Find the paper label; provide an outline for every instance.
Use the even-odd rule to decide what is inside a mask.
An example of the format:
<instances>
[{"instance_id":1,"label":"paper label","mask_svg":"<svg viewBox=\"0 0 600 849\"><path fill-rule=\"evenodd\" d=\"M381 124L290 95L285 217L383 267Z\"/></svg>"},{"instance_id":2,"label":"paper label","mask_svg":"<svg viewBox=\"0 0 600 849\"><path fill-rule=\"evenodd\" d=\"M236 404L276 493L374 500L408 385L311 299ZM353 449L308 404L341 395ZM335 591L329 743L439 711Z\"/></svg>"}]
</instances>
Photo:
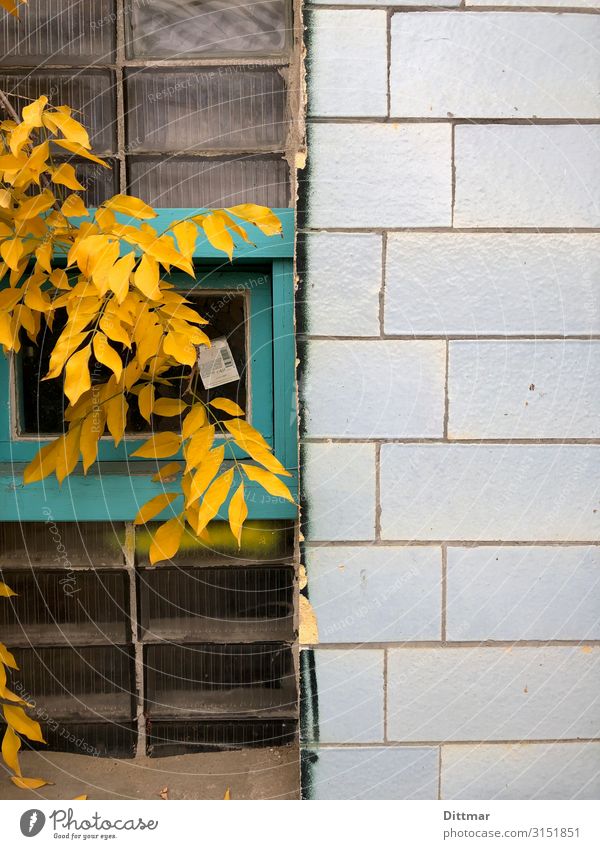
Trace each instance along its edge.
<instances>
[{"instance_id":1,"label":"paper label","mask_svg":"<svg viewBox=\"0 0 600 849\"><path fill-rule=\"evenodd\" d=\"M199 346L198 351L198 365L201 379L206 390L241 379L228 343L224 336L211 340L211 347Z\"/></svg>"}]
</instances>

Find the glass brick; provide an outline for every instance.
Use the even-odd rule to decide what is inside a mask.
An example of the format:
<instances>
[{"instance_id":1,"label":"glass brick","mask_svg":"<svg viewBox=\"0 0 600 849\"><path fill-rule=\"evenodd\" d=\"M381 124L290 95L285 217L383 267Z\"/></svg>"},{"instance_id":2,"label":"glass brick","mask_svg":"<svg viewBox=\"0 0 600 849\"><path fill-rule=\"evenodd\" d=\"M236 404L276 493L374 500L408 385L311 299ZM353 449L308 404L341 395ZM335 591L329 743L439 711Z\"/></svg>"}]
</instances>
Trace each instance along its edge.
<instances>
[{"instance_id":1,"label":"glass brick","mask_svg":"<svg viewBox=\"0 0 600 849\"><path fill-rule=\"evenodd\" d=\"M229 68L128 71L126 79L127 109L127 141L129 146L141 151L240 150L255 150L281 148L284 142L286 126L285 106L286 102L285 82L277 70L242 70Z\"/></svg>"},{"instance_id":2,"label":"glass brick","mask_svg":"<svg viewBox=\"0 0 600 849\"><path fill-rule=\"evenodd\" d=\"M254 203L275 208L287 207L289 203L289 171L287 163L280 157L249 157L236 158L164 157L132 157L129 164L129 191L154 206L171 207L220 207L246 203Z\"/></svg>"},{"instance_id":3,"label":"glass brick","mask_svg":"<svg viewBox=\"0 0 600 849\"><path fill-rule=\"evenodd\" d=\"M51 507L40 507L40 522L0 522L0 565L4 567L21 567L43 566L69 570L73 567L84 566L116 566L124 564L124 546L125 528L123 524L104 522L54 522Z\"/></svg>"},{"instance_id":4,"label":"glass brick","mask_svg":"<svg viewBox=\"0 0 600 849\"><path fill-rule=\"evenodd\" d=\"M99 70L76 71L65 69L34 71L26 75L22 72L12 71L3 71L0 75L0 87L9 97L17 112L29 101L46 94L52 105L69 105L74 111L74 115L86 128L90 134L90 139L96 153L107 153L115 151L116 137L116 100L113 74L109 71Z\"/></svg>"},{"instance_id":5,"label":"glass brick","mask_svg":"<svg viewBox=\"0 0 600 849\"><path fill-rule=\"evenodd\" d=\"M290 12L288 0L259 0L250 4L235 3L230 0L143 0L130 6L128 54L130 58L187 58L207 56L278 55L283 53L290 42Z\"/></svg>"},{"instance_id":6,"label":"glass brick","mask_svg":"<svg viewBox=\"0 0 600 849\"><path fill-rule=\"evenodd\" d=\"M114 61L116 20L114 0L36 0L21 10L19 20L5 13L0 16L0 65L22 65L108 64Z\"/></svg>"}]
</instances>

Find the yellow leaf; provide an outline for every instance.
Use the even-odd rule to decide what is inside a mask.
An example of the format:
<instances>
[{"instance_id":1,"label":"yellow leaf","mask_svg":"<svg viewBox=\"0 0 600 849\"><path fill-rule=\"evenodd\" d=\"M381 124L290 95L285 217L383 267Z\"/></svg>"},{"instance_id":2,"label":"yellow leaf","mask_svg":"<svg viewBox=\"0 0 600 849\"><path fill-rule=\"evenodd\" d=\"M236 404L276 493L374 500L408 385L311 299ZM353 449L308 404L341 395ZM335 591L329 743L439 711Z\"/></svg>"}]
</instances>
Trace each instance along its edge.
<instances>
[{"instance_id":1,"label":"yellow leaf","mask_svg":"<svg viewBox=\"0 0 600 849\"><path fill-rule=\"evenodd\" d=\"M221 467L224 457L224 446L222 445L210 451L200 465L199 469L194 475L191 482L188 496L186 500L186 506L190 505L198 499L205 491Z\"/></svg>"},{"instance_id":2,"label":"yellow leaf","mask_svg":"<svg viewBox=\"0 0 600 849\"><path fill-rule=\"evenodd\" d=\"M200 429L195 432L187 445L185 453L186 459L186 470L198 466L205 458L213 443L215 432L214 426L210 425Z\"/></svg>"},{"instance_id":3,"label":"yellow leaf","mask_svg":"<svg viewBox=\"0 0 600 849\"><path fill-rule=\"evenodd\" d=\"M295 503L294 499L285 483L280 480L272 473L258 467L242 463L241 465L248 478L260 484L267 492L276 497L279 497Z\"/></svg>"},{"instance_id":4,"label":"yellow leaf","mask_svg":"<svg viewBox=\"0 0 600 849\"><path fill-rule=\"evenodd\" d=\"M15 731L32 741L36 741L44 743L47 742L43 738L39 723L28 716L22 707L3 705L2 709L7 723L14 728Z\"/></svg>"},{"instance_id":5,"label":"yellow leaf","mask_svg":"<svg viewBox=\"0 0 600 849\"><path fill-rule=\"evenodd\" d=\"M223 411L233 416L244 416L244 411L234 402L226 398L220 397L209 401L210 406Z\"/></svg>"},{"instance_id":6,"label":"yellow leaf","mask_svg":"<svg viewBox=\"0 0 600 849\"><path fill-rule=\"evenodd\" d=\"M98 442L104 431L106 416L104 408L100 408L92 411L84 420L81 427L81 432L80 445L82 456L84 474L86 474L88 469L97 460Z\"/></svg>"},{"instance_id":7,"label":"yellow leaf","mask_svg":"<svg viewBox=\"0 0 600 849\"><path fill-rule=\"evenodd\" d=\"M24 302L30 309L43 313L51 311L53 306L52 302L48 296L43 292L41 290L39 286L28 286L25 293Z\"/></svg>"},{"instance_id":8,"label":"yellow leaf","mask_svg":"<svg viewBox=\"0 0 600 849\"><path fill-rule=\"evenodd\" d=\"M54 471L56 467L58 439L41 448L33 459L24 470L23 478L25 484L29 484L41 480L46 477Z\"/></svg>"},{"instance_id":9,"label":"yellow leaf","mask_svg":"<svg viewBox=\"0 0 600 849\"><path fill-rule=\"evenodd\" d=\"M172 357L179 363L185 365L192 366L196 363L197 357L197 353L195 347L183 333L168 332L163 341L163 349L165 354Z\"/></svg>"},{"instance_id":10,"label":"yellow leaf","mask_svg":"<svg viewBox=\"0 0 600 849\"><path fill-rule=\"evenodd\" d=\"M225 800L231 800L231 796L230 789L228 786L225 792L224 799Z\"/></svg>"},{"instance_id":11,"label":"yellow leaf","mask_svg":"<svg viewBox=\"0 0 600 849\"><path fill-rule=\"evenodd\" d=\"M148 219L155 218L157 214L152 207L135 197L121 194L114 196L103 204L104 207L133 217L137 219Z\"/></svg>"},{"instance_id":12,"label":"yellow leaf","mask_svg":"<svg viewBox=\"0 0 600 849\"><path fill-rule=\"evenodd\" d=\"M88 798L89 797L85 794L72 798L74 799L72 800L87 800Z\"/></svg>"},{"instance_id":13,"label":"yellow leaf","mask_svg":"<svg viewBox=\"0 0 600 849\"><path fill-rule=\"evenodd\" d=\"M122 373L123 367L121 359L116 351L110 345L106 336L102 332L97 332L93 339L93 351L97 361L109 368L115 375L117 381L119 381Z\"/></svg>"},{"instance_id":14,"label":"yellow leaf","mask_svg":"<svg viewBox=\"0 0 600 849\"><path fill-rule=\"evenodd\" d=\"M21 776L21 771L18 757L18 753L21 747L21 740L10 725L7 725L2 742L2 756L6 764L16 775Z\"/></svg>"},{"instance_id":15,"label":"yellow leaf","mask_svg":"<svg viewBox=\"0 0 600 849\"><path fill-rule=\"evenodd\" d=\"M56 269L51 272L49 279L50 281L54 286L54 287L60 290L70 290L70 286L67 275L63 269Z\"/></svg>"},{"instance_id":16,"label":"yellow leaf","mask_svg":"<svg viewBox=\"0 0 600 849\"><path fill-rule=\"evenodd\" d=\"M17 156L23 147L29 140L30 134L32 129L31 125L25 123L21 123L14 128L10 134L10 149L13 155Z\"/></svg>"},{"instance_id":17,"label":"yellow leaf","mask_svg":"<svg viewBox=\"0 0 600 849\"><path fill-rule=\"evenodd\" d=\"M118 395L106 403L107 425L108 429L116 445L122 440L125 429L128 408L128 404L123 396Z\"/></svg>"},{"instance_id":18,"label":"yellow leaf","mask_svg":"<svg viewBox=\"0 0 600 849\"><path fill-rule=\"evenodd\" d=\"M36 790L46 785L52 784L53 783L39 778L26 778L15 776L11 776L11 781L18 787L22 789Z\"/></svg>"},{"instance_id":19,"label":"yellow leaf","mask_svg":"<svg viewBox=\"0 0 600 849\"><path fill-rule=\"evenodd\" d=\"M105 161L92 154L84 147L81 144L63 139L53 139L54 143L62 147L70 152L78 155L96 163L106 168L112 167Z\"/></svg>"},{"instance_id":20,"label":"yellow leaf","mask_svg":"<svg viewBox=\"0 0 600 849\"><path fill-rule=\"evenodd\" d=\"M184 524L179 517L174 517L159 527L155 534L150 547L149 556L152 565L159 561L172 558L179 548L184 530Z\"/></svg>"},{"instance_id":21,"label":"yellow leaf","mask_svg":"<svg viewBox=\"0 0 600 849\"><path fill-rule=\"evenodd\" d=\"M151 480L155 482L162 482L167 480L178 474L181 470L183 466L179 463L174 461L168 463L161 467L159 471L152 476Z\"/></svg>"},{"instance_id":22,"label":"yellow leaf","mask_svg":"<svg viewBox=\"0 0 600 849\"><path fill-rule=\"evenodd\" d=\"M75 217L88 217L89 213L86 206L81 197L75 194L70 194L61 206L61 211L66 218Z\"/></svg>"},{"instance_id":23,"label":"yellow leaf","mask_svg":"<svg viewBox=\"0 0 600 849\"><path fill-rule=\"evenodd\" d=\"M33 218L38 215L42 214L52 207L55 201L55 197L52 192L48 190L44 190L43 192L24 201L15 212L15 218L21 221Z\"/></svg>"},{"instance_id":24,"label":"yellow leaf","mask_svg":"<svg viewBox=\"0 0 600 849\"><path fill-rule=\"evenodd\" d=\"M79 445L80 439L81 425L73 427L62 437L58 441L57 449L56 472L57 479L60 483L74 470L80 455Z\"/></svg>"},{"instance_id":25,"label":"yellow leaf","mask_svg":"<svg viewBox=\"0 0 600 849\"><path fill-rule=\"evenodd\" d=\"M234 472L232 468L218 477L209 487L203 497L198 513L198 523L195 530L197 534L203 531L207 524L217 515L229 492L233 480Z\"/></svg>"},{"instance_id":26,"label":"yellow leaf","mask_svg":"<svg viewBox=\"0 0 600 849\"><path fill-rule=\"evenodd\" d=\"M130 455L145 458L163 458L168 457L178 452L181 446L181 438L177 433L165 431L154 435L135 451Z\"/></svg>"},{"instance_id":27,"label":"yellow leaf","mask_svg":"<svg viewBox=\"0 0 600 849\"><path fill-rule=\"evenodd\" d=\"M139 264L134 273L134 284L145 296L151 300L159 300L161 296L159 285L159 266L156 260L144 254Z\"/></svg>"},{"instance_id":28,"label":"yellow leaf","mask_svg":"<svg viewBox=\"0 0 600 849\"><path fill-rule=\"evenodd\" d=\"M99 320L99 327L106 335L111 340L121 344L128 348L131 348L131 340L129 335L120 322L116 319L106 314Z\"/></svg>"},{"instance_id":29,"label":"yellow leaf","mask_svg":"<svg viewBox=\"0 0 600 849\"><path fill-rule=\"evenodd\" d=\"M12 669L17 669L19 668L12 653L8 650L4 644L0 642L0 661L5 665Z\"/></svg>"},{"instance_id":30,"label":"yellow leaf","mask_svg":"<svg viewBox=\"0 0 600 849\"><path fill-rule=\"evenodd\" d=\"M67 141L80 145L88 151L91 147L88 134L84 127L78 122L64 112L56 110L50 112L46 111L43 116L43 124L53 131L60 130Z\"/></svg>"},{"instance_id":31,"label":"yellow leaf","mask_svg":"<svg viewBox=\"0 0 600 849\"><path fill-rule=\"evenodd\" d=\"M191 221L183 221L173 226L172 230L177 240L177 243L182 254L190 260L193 255L198 235L198 227Z\"/></svg>"},{"instance_id":32,"label":"yellow leaf","mask_svg":"<svg viewBox=\"0 0 600 849\"><path fill-rule=\"evenodd\" d=\"M10 349L13 347L14 337L11 325L11 321L9 315L6 313L0 313L0 344Z\"/></svg>"},{"instance_id":33,"label":"yellow leaf","mask_svg":"<svg viewBox=\"0 0 600 849\"><path fill-rule=\"evenodd\" d=\"M226 228L223 220L214 214L208 214L202 221L202 226L208 240L214 248L227 254L231 261L234 248L233 238Z\"/></svg>"},{"instance_id":34,"label":"yellow leaf","mask_svg":"<svg viewBox=\"0 0 600 849\"><path fill-rule=\"evenodd\" d=\"M138 403L139 411L143 418L150 423L154 405L155 391L154 384L148 383L140 391L138 397Z\"/></svg>"},{"instance_id":35,"label":"yellow leaf","mask_svg":"<svg viewBox=\"0 0 600 849\"><path fill-rule=\"evenodd\" d=\"M7 678L6 669L4 664L0 663L0 698L6 701L26 705L27 703L17 695L11 692L6 686Z\"/></svg>"},{"instance_id":36,"label":"yellow leaf","mask_svg":"<svg viewBox=\"0 0 600 849\"><path fill-rule=\"evenodd\" d=\"M73 166L67 163L63 163L51 170L51 178L54 183L65 186L68 188L75 190L85 190L85 186L81 184L77 178L75 170Z\"/></svg>"},{"instance_id":37,"label":"yellow leaf","mask_svg":"<svg viewBox=\"0 0 600 849\"><path fill-rule=\"evenodd\" d=\"M72 355L65 366L65 372L64 393L68 398L71 404L75 404L79 398L83 393L91 388L91 380L88 368L88 362L91 351L91 346L87 345Z\"/></svg>"},{"instance_id":38,"label":"yellow leaf","mask_svg":"<svg viewBox=\"0 0 600 849\"><path fill-rule=\"evenodd\" d=\"M3 582L0 581L0 597L9 597L17 595L14 591Z\"/></svg>"},{"instance_id":39,"label":"yellow leaf","mask_svg":"<svg viewBox=\"0 0 600 849\"><path fill-rule=\"evenodd\" d=\"M195 404L185 418L183 422L182 431L182 435L184 439L188 438L196 431L205 425L207 421L207 417L205 408L203 404Z\"/></svg>"},{"instance_id":40,"label":"yellow leaf","mask_svg":"<svg viewBox=\"0 0 600 849\"><path fill-rule=\"evenodd\" d=\"M162 493L152 498L142 506L136 515L134 521L134 525L145 524L160 513L181 494L175 492L173 493Z\"/></svg>"},{"instance_id":41,"label":"yellow leaf","mask_svg":"<svg viewBox=\"0 0 600 849\"><path fill-rule=\"evenodd\" d=\"M243 525L248 515L248 509L244 497L244 486L242 481L230 501L228 515L229 524L232 532L237 541L239 547L241 547L241 538Z\"/></svg>"},{"instance_id":42,"label":"yellow leaf","mask_svg":"<svg viewBox=\"0 0 600 849\"><path fill-rule=\"evenodd\" d=\"M49 240L36 249L35 254L36 258L40 265L46 272L51 273L52 269L51 260L53 249L52 243Z\"/></svg>"},{"instance_id":43,"label":"yellow leaf","mask_svg":"<svg viewBox=\"0 0 600 849\"><path fill-rule=\"evenodd\" d=\"M239 439L246 442L252 442L270 452L270 447L262 435L254 428L245 421L240 419L231 419L224 422L225 426L235 439Z\"/></svg>"},{"instance_id":44,"label":"yellow leaf","mask_svg":"<svg viewBox=\"0 0 600 849\"><path fill-rule=\"evenodd\" d=\"M249 455L253 459L271 472L276 475L286 476L290 477L291 473L286 469L271 452L251 441L236 440L238 443Z\"/></svg>"},{"instance_id":45,"label":"yellow leaf","mask_svg":"<svg viewBox=\"0 0 600 849\"><path fill-rule=\"evenodd\" d=\"M10 269L17 270L19 267L19 263L25 251L24 245L21 239L17 238L14 238L3 242L0 248L0 254Z\"/></svg>"},{"instance_id":46,"label":"yellow leaf","mask_svg":"<svg viewBox=\"0 0 600 849\"><path fill-rule=\"evenodd\" d=\"M180 415L189 406L179 399L165 398L161 398L156 401L153 409L154 414L168 417Z\"/></svg>"},{"instance_id":47,"label":"yellow leaf","mask_svg":"<svg viewBox=\"0 0 600 849\"><path fill-rule=\"evenodd\" d=\"M281 220L267 207L261 206L254 204L242 204L226 209L226 211L243 220L248 221L258 227L262 233L268 236L280 234L282 230Z\"/></svg>"},{"instance_id":48,"label":"yellow leaf","mask_svg":"<svg viewBox=\"0 0 600 849\"><path fill-rule=\"evenodd\" d=\"M43 125L42 118L42 113L48 102L48 98L43 95L22 109L22 115L23 121L32 126L36 127L40 127Z\"/></svg>"},{"instance_id":49,"label":"yellow leaf","mask_svg":"<svg viewBox=\"0 0 600 849\"><path fill-rule=\"evenodd\" d=\"M109 276L109 287L115 294L119 303L122 303L128 293L131 273L136 261L135 253L133 251L128 253L117 261L114 265Z\"/></svg>"},{"instance_id":50,"label":"yellow leaf","mask_svg":"<svg viewBox=\"0 0 600 849\"><path fill-rule=\"evenodd\" d=\"M25 0L0 0L0 6L6 10L10 14L14 17L19 18L19 5L21 2L25 2Z\"/></svg>"}]
</instances>

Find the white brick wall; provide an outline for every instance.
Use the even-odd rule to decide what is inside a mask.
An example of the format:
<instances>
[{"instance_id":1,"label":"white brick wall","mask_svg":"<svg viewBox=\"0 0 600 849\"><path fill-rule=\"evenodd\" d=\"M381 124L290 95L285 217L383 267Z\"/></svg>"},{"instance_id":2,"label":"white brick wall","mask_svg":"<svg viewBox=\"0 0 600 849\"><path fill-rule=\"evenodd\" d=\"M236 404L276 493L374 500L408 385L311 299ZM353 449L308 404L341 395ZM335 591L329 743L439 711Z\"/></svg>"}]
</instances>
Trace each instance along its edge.
<instances>
[{"instance_id":1,"label":"white brick wall","mask_svg":"<svg viewBox=\"0 0 600 849\"><path fill-rule=\"evenodd\" d=\"M314 725L304 741L311 761L307 795L323 798L510 798L598 798L599 688L598 605L600 601L600 107L600 17L584 11L595 3L554 0L543 12L527 0L478 0L470 2L396 3L314 0L308 19L309 156L301 202L301 405L303 448L304 559L321 642L303 655L303 709Z\"/></svg>"}]
</instances>

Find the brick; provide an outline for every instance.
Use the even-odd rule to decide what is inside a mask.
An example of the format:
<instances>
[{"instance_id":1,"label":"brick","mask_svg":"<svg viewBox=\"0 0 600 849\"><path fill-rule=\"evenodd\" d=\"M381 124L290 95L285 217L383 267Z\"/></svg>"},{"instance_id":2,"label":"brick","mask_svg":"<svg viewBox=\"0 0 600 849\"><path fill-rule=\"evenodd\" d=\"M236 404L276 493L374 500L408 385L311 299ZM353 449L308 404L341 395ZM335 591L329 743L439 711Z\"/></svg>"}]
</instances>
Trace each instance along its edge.
<instances>
[{"instance_id":1,"label":"brick","mask_svg":"<svg viewBox=\"0 0 600 849\"><path fill-rule=\"evenodd\" d=\"M600 605L600 548L596 546L486 546L465 548L449 547L447 555L447 638L452 641L519 640L600 640L600 626L598 612Z\"/></svg>"},{"instance_id":2,"label":"brick","mask_svg":"<svg viewBox=\"0 0 600 849\"><path fill-rule=\"evenodd\" d=\"M314 663L314 677L318 702L318 727L312 726L306 728L304 735L307 742L336 743L358 743L381 742L384 736L383 675L384 654L383 650L359 649L333 650L320 649L312 652ZM306 663L302 662L302 710L305 717L315 716L312 701L311 681L305 678Z\"/></svg>"},{"instance_id":3,"label":"brick","mask_svg":"<svg viewBox=\"0 0 600 849\"><path fill-rule=\"evenodd\" d=\"M382 237L375 234L310 233L301 238L306 255L306 273L300 298L305 317L305 332L314 335L353 336L378 336L380 331L379 318L379 301L382 284Z\"/></svg>"},{"instance_id":4,"label":"brick","mask_svg":"<svg viewBox=\"0 0 600 849\"><path fill-rule=\"evenodd\" d=\"M447 745L442 748L441 799L520 799L563 800L567 799L596 800L600 797L600 743L561 743L502 744L473 746L463 745Z\"/></svg>"},{"instance_id":5,"label":"brick","mask_svg":"<svg viewBox=\"0 0 600 849\"><path fill-rule=\"evenodd\" d=\"M328 227L389 227L446 226L451 223L451 127L446 124L413 125L344 123L340 124L318 123L309 128L309 155L307 210L308 226L313 228ZM383 185L386 191L377 191Z\"/></svg>"},{"instance_id":6,"label":"brick","mask_svg":"<svg viewBox=\"0 0 600 849\"><path fill-rule=\"evenodd\" d=\"M303 378L302 393L305 405L304 418L306 433L314 437L434 437L443 435L445 380L445 346L443 342L423 341L314 340L308 344Z\"/></svg>"},{"instance_id":7,"label":"brick","mask_svg":"<svg viewBox=\"0 0 600 849\"><path fill-rule=\"evenodd\" d=\"M562 540L595 541L600 538L599 479L600 445L532 445L388 444L381 447L381 530L383 539L408 540L473 540L558 541Z\"/></svg>"},{"instance_id":8,"label":"brick","mask_svg":"<svg viewBox=\"0 0 600 849\"><path fill-rule=\"evenodd\" d=\"M393 233L388 236L386 267L384 319L385 332L396 334L439 335L600 334L600 288L597 284L600 234L482 233Z\"/></svg>"},{"instance_id":9,"label":"brick","mask_svg":"<svg viewBox=\"0 0 600 849\"><path fill-rule=\"evenodd\" d=\"M498 648L494 647L421 649L417 648L390 649L388 653L388 739L395 741L471 741L594 738L600 735L600 704L597 695L600 684L600 647L547 646Z\"/></svg>"},{"instance_id":10,"label":"brick","mask_svg":"<svg viewBox=\"0 0 600 849\"><path fill-rule=\"evenodd\" d=\"M309 580L309 597L317 618L320 643L366 642L416 640L437 640L441 638L441 550L437 547L382 546L378 547L337 546L333 547L309 547L304 551Z\"/></svg>"},{"instance_id":11,"label":"brick","mask_svg":"<svg viewBox=\"0 0 600 849\"><path fill-rule=\"evenodd\" d=\"M318 10L307 14L307 39L308 109L310 115L324 117L344 116L348 117L387 116L387 95L387 14L384 10Z\"/></svg>"},{"instance_id":12,"label":"brick","mask_svg":"<svg viewBox=\"0 0 600 849\"><path fill-rule=\"evenodd\" d=\"M417 12L393 15L391 26L391 114L398 117L543 118L596 118L600 116L600 76L596 57L600 49L600 20L596 15L542 13L536 12L512 15L501 12L466 13L462 12Z\"/></svg>"},{"instance_id":13,"label":"brick","mask_svg":"<svg viewBox=\"0 0 600 849\"><path fill-rule=\"evenodd\" d=\"M600 438L600 399L596 388L600 385L600 343L589 341L537 341L486 341L452 342L449 347L449 413L448 436L459 439L488 438Z\"/></svg>"},{"instance_id":14,"label":"brick","mask_svg":"<svg viewBox=\"0 0 600 849\"><path fill-rule=\"evenodd\" d=\"M313 800L371 800L437 799L438 787L438 763L439 753L437 747L393 747L342 748L330 747L302 752L303 772L305 779L303 787L303 798Z\"/></svg>"},{"instance_id":15,"label":"brick","mask_svg":"<svg viewBox=\"0 0 600 849\"><path fill-rule=\"evenodd\" d=\"M304 446L303 481L307 514L306 537L315 540L373 540L375 535L375 446L371 444L349 444L315 443Z\"/></svg>"},{"instance_id":16,"label":"brick","mask_svg":"<svg viewBox=\"0 0 600 849\"><path fill-rule=\"evenodd\" d=\"M460 124L455 131L456 182L454 224L461 227L600 227L600 159L597 154L600 144L600 126L552 125L531 126L497 125L468 126Z\"/></svg>"}]
</instances>

